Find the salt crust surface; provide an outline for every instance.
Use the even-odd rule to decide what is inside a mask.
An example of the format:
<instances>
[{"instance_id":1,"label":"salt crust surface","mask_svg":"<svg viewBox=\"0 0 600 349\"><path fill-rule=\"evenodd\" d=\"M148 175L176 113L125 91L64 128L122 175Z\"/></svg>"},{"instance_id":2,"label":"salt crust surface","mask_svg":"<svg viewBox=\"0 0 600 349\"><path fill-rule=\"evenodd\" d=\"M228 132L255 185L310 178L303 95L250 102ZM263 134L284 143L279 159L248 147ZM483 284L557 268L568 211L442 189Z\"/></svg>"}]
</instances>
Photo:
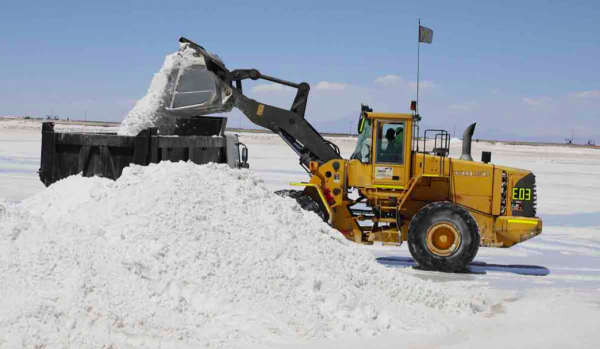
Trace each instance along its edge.
<instances>
[{"instance_id":1,"label":"salt crust surface","mask_svg":"<svg viewBox=\"0 0 600 349\"><path fill-rule=\"evenodd\" d=\"M157 165L128 167L117 181L98 178L68 177L20 204L0 203L0 341L0 348L35 348L248 347L262 343L286 343L351 335L369 336L391 331L442 333L452 329L447 319L488 312L495 302L488 291L459 283L436 284L397 270L389 270L377 263L372 255L359 246L347 241L312 213L304 211L291 199L275 196L251 171L230 169L227 165L162 162Z\"/></svg>"},{"instance_id":2,"label":"salt crust surface","mask_svg":"<svg viewBox=\"0 0 600 349\"><path fill-rule=\"evenodd\" d=\"M42 130L42 122L53 121L53 120L24 119L10 118L4 119L0 118L0 130ZM96 126L72 124L68 124L56 123L54 128L56 132L66 132L89 133L110 133L117 132L119 127L111 126Z\"/></svg>"}]
</instances>

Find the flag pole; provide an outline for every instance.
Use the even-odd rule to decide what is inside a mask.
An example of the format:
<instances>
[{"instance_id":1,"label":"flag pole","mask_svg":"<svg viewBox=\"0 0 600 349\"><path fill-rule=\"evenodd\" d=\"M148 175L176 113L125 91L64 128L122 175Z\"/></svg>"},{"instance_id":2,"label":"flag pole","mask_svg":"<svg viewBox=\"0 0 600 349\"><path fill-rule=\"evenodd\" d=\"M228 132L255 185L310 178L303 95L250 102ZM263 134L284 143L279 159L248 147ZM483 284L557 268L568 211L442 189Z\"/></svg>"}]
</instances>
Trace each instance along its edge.
<instances>
[{"instance_id":1,"label":"flag pole","mask_svg":"<svg viewBox=\"0 0 600 349\"><path fill-rule=\"evenodd\" d=\"M420 19L419 17L418 24L418 38L417 42L418 48L418 56L417 75L417 93L416 100L417 100L415 113L418 115L419 103L419 82L420 62L420 26Z\"/></svg>"}]
</instances>

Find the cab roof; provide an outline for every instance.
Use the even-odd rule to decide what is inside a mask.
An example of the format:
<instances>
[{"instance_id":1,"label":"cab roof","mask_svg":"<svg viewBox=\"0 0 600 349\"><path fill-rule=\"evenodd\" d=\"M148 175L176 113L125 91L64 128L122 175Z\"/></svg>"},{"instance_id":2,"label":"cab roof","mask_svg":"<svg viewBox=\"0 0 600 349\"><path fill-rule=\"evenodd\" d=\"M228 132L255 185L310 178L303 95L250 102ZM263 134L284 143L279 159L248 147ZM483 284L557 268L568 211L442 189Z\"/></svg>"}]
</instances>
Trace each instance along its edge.
<instances>
[{"instance_id":1,"label":"cab roof","mask_svg":"<svg viewBox=\"0 0 600 349\"><path fill-rule=\"evenodd\" d=\"M365 112L367 118L372 119L376 118L389 119L398 119L405 120L407 119L412 120L413 118L413 114L403 113L392 113L370 112Z\"/></svg>"}]
</instances>

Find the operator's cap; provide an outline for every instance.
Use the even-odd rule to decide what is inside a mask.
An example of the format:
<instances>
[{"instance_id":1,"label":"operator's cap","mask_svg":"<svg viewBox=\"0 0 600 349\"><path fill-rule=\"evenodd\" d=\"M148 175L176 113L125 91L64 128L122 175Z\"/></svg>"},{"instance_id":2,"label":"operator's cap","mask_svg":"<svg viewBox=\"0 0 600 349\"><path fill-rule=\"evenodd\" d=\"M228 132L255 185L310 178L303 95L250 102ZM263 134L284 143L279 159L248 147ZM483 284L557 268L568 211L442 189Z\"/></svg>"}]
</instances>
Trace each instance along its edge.
<instances>
[{"instance_id":1,"label":"operator's cap","mask_svg":"<svg viewBox=\"0 0 600 349\"><path fill-rule=\"evenodd\" d=\"M386 133L385 137L389 139L394 138L395 136L395 130L394 130L390 128L390 129L387 130Z\"/></svg>"}]
</instances>

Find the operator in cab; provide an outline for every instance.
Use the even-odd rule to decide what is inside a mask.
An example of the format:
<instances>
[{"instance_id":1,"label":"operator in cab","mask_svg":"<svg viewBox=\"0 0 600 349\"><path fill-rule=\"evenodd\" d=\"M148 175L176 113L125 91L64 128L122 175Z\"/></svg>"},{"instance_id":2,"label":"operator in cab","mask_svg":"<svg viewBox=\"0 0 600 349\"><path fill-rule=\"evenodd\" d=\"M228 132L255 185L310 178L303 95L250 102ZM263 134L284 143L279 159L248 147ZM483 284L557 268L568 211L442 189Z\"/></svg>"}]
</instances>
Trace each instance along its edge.
<instances>
[{"instance_id":1,"label":"operator in cab","mask_svg":"<svg viewBox=\"0 0 600 349\"><path fill-rule=\"evenodd\" d=\"M385 136L387 143L386 147L383 152L381 159L387 162L402 163L403 147L403 127L397 127L396 129L392 128L387 129Z\"/></svg>"}]
</instances>

